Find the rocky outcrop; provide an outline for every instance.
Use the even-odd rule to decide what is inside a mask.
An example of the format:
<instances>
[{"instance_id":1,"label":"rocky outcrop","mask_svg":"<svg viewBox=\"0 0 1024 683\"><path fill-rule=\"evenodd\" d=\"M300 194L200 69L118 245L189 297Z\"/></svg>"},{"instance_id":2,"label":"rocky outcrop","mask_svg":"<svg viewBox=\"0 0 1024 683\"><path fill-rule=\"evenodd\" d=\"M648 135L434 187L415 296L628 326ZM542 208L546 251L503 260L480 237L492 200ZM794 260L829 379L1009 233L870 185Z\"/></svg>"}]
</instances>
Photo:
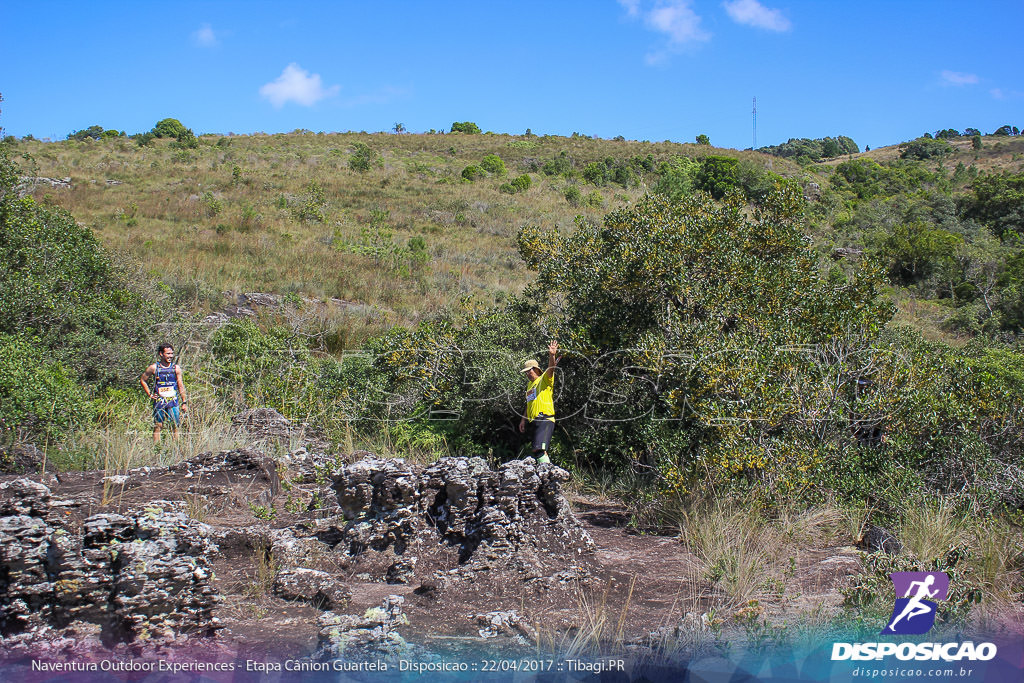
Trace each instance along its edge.
<instances>
[{"instance_id":1,"label":"rocky outcrop","mask_svg":"<svg viewBox=\"0 0 1024 683\"><path fill-rule=\"evenodd\" d=\"M402 609L404 598L398 595L392 595L385 598L381 606L370 608L362 616L327 612L321 615L318 621L319 630L317 652L314 658L322 661L339 659L360 660L382 657L389 658L408 656L412 653L412 647L399 635L398 627L409 623Z\"/></svg>"},{"instance_id":2,"label":"rocky outcrop","mask_svg":"<svg viewBox=\"0 0 1024 683\"><path fill-rule=\"evenodd\" d=\"M900 555L903 551L903 544L894 533L882 527L874 525L868 524L862 531L857 541L857 545L869 553L877 552L881 552L892 555Z\"/></svg>"},{"instance_id":3,"label":"rocky outcrop","mask_svg":"<svg viewBox=\"0 0 1024 683\"><path fill-rule=\"evenodd\" d=\"M348 604L351 597L351 591L334 577L326 572L298 567L283 570L277 574L273 587L275 594L286 600L305 601L321 609L328 610L341 608Z\"/></svg>"},{"instance_id":4,"label":"rocky outcrop","mask_svg":"<svg viewBox=\"0 0 1024 683\"><path fill-rule=\"evenodd\" d=\"M446 563L436 557L425 564L419 554L436 555L443 550L454 556L447 563L445 576L452 579L472 572L511 569L527 579L561 577L564 571L578 578L587 574L585 566L595 544L575 518L559 487L569 478L565 470L548 464L538 465L531 459L512 461L493 471L481 458L443 458L428 467L370 457L340 469L332 478L341 513L348 523L337 535L335 543L343 543L349 555L377 554L388 558L383 579L396 583L411 583L418 563L437 568Z\"/></svg>"},{"instance_id":5,"label":"rocky outcrop","mask_svg":"<svg viewBox=\"0 0 1024 683\"><path fill-rule=\"evenodd\" d=\"M69 629L81 631L83 623L105 643L139 639L173 638L182 633L209 634L219 627L212 613L218 599L210 585L210 572L206 556L210 549L204 528L184 514L180 504L154 500L143 509L126 514L103 513L89 516L79 528L66 528L60 518L61 509L46 486L24 478L0 484L0 631L8 648Z\"/></svg>"}]
</instances>

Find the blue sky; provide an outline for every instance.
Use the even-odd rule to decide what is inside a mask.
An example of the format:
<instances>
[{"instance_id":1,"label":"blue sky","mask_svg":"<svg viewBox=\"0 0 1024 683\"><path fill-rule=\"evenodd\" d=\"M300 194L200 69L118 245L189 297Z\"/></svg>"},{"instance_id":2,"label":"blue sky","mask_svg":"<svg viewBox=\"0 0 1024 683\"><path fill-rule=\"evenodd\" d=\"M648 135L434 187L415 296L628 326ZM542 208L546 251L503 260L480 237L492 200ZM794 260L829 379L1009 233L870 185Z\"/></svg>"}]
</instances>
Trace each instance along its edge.
<instances>
[{"instance_id":1,"label":"blue sky","mask_svg":"<svg viewBox=\"0 0 1024 683\"><path fill-rule=\"evenodd\" d=\"M134 133L150 129L160 118L175 117L198 133L389 130L399 121L411 132L449 128L453 121L473 121L494 132L572 134L686 142L704 132L716 146L746 148L752 143L751 98L757 97L757 145L776 144L791 138L846 134L874 148L944 128L976 127L988 134L1005 123L1024 128L1024 1L995 2L731 0L626 0L479 2L8 2L0 13L0 123L9 135L59 138L93 124Z\"/></svg>"}]
</instances>

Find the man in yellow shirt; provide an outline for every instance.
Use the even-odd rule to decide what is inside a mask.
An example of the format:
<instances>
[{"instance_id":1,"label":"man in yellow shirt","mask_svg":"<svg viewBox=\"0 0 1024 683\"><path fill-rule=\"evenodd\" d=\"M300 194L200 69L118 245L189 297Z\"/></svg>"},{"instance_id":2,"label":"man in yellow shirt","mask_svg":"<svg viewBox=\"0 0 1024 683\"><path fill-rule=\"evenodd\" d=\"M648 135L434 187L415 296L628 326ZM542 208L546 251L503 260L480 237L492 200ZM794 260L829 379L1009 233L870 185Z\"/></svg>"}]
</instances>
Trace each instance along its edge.
<instances>
[{"instance_id":1,"label":"man in yellow shirt","mask_svg":"<svg viewBox=\"0 0 1024 683\"><path fill-rule=\"evenodd\" d=\"M526 414L520 421L519 432L525 432L527 421L533 426L532 442L533 454L538 463L550 463L547 451L553 433L555 422L555 414L553 402L553 378L558 359L557 355L558 347L557 341L551 341L548 348L548 365L543 374L537 361L532 359L525 361L522 372L526 373L529 384L526 393Z\"/></svg>"}]
</instances>

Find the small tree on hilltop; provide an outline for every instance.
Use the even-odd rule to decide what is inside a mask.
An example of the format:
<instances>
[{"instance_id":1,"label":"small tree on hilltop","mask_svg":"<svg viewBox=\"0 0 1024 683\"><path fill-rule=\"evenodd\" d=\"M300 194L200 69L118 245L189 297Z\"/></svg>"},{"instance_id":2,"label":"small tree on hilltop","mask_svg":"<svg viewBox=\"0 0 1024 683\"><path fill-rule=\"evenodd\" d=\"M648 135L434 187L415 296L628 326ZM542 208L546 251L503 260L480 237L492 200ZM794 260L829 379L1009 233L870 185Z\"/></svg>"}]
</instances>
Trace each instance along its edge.
<instances>
[{"instance_id":1,"label":"small tree on hilltop","mask_svg":"<svg viewBox=\"0 0 1024 683\"><path fill-rule=\"evenodd\" d=\"M696 144L701 145L710 145L710 141L709 137L705 134L700 134L696 136Z\"/></svg>"},{"instance_id":2,"label":"small tree on hilltop","mask_svg":"<svg viewBox=\"0 0 1024 683\"><path fill-rule=\"evenodd\" d=\"M155 136L161 138L177 138L186 134L188 130L179 120L172 118L165 118L157 123L154 127L152 131Z\"/></svg>"},{"instance_id":3,"label":"small tree on hilltop","mask_svg":"<svg viewBox=\"0 0 1024 683\"><path fill-rule=\"evenodd\" d=\"M451 129L451 133L479 134L482 132L479 126L472 122L467 121L465 122L453 122Z\"/></svg>"}]
</instances>

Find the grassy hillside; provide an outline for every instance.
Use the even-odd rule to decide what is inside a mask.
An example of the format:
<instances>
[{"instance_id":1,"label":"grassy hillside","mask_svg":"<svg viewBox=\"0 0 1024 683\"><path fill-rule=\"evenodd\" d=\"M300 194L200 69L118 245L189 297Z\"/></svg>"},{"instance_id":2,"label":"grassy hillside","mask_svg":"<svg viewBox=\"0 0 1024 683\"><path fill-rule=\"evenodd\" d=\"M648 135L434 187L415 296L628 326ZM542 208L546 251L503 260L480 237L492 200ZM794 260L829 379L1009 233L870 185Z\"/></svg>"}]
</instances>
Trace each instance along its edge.
<instances>
[{"instance_id":1,"label":"grassy hillside","mask_svg":"<svg viewBox=\"0 0 1024 683\"><path fill-rule=\"evenodd\" d=\"M515 250L514 237L524 225L572 231L576 215L596 221L613 208L636 201L665 177L665 161L720 155L739 159L746 168L821 187L822 196L812 205L810 229L823 259L837 246L864 247L879 236L867 234L857 212L871 201L832 188L835 168L853 158L918 169L916 184L884 190L881 199L937 190L947 195L965 192L978 172L1019 172L1024 166L1024 137L987 137L979 151L967 137L951 140L952 155L915 162L902 162L896 145L801 166L793 161L756 152L717 149L706 145L487 134L316 134L298 131L287 135L202 136L194 150L166 138L141 146L130 138L57 142L19 141L15 152L32 156L36 176L73 179L70 190L37 184L35 198L67 209L109 248L126 254L200 312L218 308L224 291L269 291L370 304L370 309L328 307L329 324L370 334L449 310L468 294L483 303L502 301L508 294L520 292L529 276ZM894 283L893 297L899 306L898 320L922 328L930 337L955 342L971 335L945 326L950 311L933 303L934 296ZM501 157L506 173L486 173L471 182L463 177L464 168L480 165L487 154ZM509 181L526 173L530 189L509 194ZM586 173L589 164L609 170L599 180ZM632 169L616 180L611 172L615 167ZM354 170L353 159L362 160L366 170ZM892 225L873 221L883 231Z\"/></svg>"},{"instance_id":2,"label":"grassy hillside","mask_svg":"<svg viewBox=\"0 0 1024 683\"><path fill-rule=\"evenodd\" d=\"M658 180L657 172L641 170L627 185L611 182L594 185L579 175L591 162L643 160L653 168L674 155L699 156L723 152L707 146L568 138L495 135L292 134L227 137L203 136L197 149L181 149L164 139L141 148L128 138L50 143L20 142L16 149L35 158L38 176L72 178L71 190L38 185L35 197L60 205L93 230L105 245L143 263L151 275L182 292L198 292L199 308L217 306L216 294L223 291L270 291L358 301L375 306L380 327L413 321L450 307L468 294L489 302L521 290L529 276L515 250L514 236L523 225L570 230L577 214L596 221L611 208L637 200ZM754 152L725 152L786 176L802 176L798 165ZM501 157L508 171L469 182L460 174L490 153ZM365 172L349 167L357 144L366 144L374 156ZM511 195L498 188L521 174L529 174L531 188ZM542 170L545 163L562 160L552 176Z\"/></svg>"}]
</instances>

